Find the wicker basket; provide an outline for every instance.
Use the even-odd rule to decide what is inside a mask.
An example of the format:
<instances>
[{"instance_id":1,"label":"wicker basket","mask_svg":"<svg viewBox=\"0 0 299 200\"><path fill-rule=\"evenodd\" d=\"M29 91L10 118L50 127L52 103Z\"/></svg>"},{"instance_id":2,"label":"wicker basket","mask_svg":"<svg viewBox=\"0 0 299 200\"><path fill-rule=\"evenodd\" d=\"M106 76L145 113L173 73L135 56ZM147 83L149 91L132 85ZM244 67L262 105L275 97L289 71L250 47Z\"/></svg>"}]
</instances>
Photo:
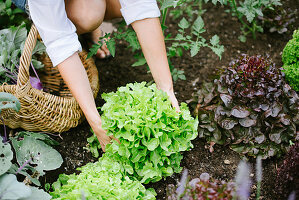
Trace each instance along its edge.
<instances>
[{"instance_id":1,"label":"wicker basket","mask_svg":"<svg viewBox=\"0 0 299 200\"><path fill-rule=\"evenodd\" d=\"M33 24L25 43L25 47L20 59L20 65L18 74L17 85L11 85L3 84L0 88L0 92L7 92L12 94L18 98L21 104L21 108L19 112L16 112L11 109L6 109L1 112L1 116L4 118L5 124L12 128L22 128L29 131L41 131L58 133L69 130L70 128L75 127L81 122L83 121L84 117L83 113L75 99L71 95L66 86L64 86L63 81L57 69L52 67L52 64L46 56L42 59L45 65L45 74L40 78L48 90L59 92L60 97L31 87L29 77L29 68L31 60L32 52L35 47L38 33L36 28ZM87 72L94 96L95 98L99 90L99 82L97 69L92 59L86 59L86 52L81 52L80 57Z\"/></svg>"}]
</instances>

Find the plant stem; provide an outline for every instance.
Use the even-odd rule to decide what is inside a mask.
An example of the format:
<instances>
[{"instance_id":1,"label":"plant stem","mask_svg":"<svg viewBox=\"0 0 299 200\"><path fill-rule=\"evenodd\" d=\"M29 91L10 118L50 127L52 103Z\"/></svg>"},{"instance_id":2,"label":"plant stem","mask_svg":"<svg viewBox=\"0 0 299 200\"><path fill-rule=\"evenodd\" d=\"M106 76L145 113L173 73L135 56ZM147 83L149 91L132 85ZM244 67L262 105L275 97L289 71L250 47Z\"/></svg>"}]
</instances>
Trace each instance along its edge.
<instances>
[{"instance_id":1,"label":"plant stem","mask_svg":"<svg viewBox=\"0 0 299 200\"><path fill-rule=\"evenodd\" d=\"M0 116L1 119L3 123L4 129L4 138L3 142L6 143L8 142L7 131L6 133L6 128L4 120L2 116Z\"/></svg>"},{"instance_id":2,"label":"plant stem","mask_svg":"<svg viewBox=\"0 0 299 200\"><path fill-rule=\"evenodd\" d=\"M255 34L256 30L256 22L254 19L253 23L253 27L251 31L252 34L254 39L256 39L256 32Z\"/></svg>"},{"instance_id":3,"label":"plant stem","mask_svg":"<svg viewBox=\"0 0 299 200\"><path fill-rule=\"evenodd\" d=\"M237 8L237 6L235 0L230 0L230 1L233 6L234 12L236 13L237 17L242 24L252 32L252 31L251 27L246 24L241 17L241 16Z\"/></svg>"},{"instance_id":4,"label":"plant stem","mask_svg":"<svg viewBox=\"0 0 299 200\"><path fill-rule=\"evenodd\" d=\"M35 75L38 79L40 82L40 79L31 61L31 66L33 70L33 71L35 74Z\"/></svg>"},{"instance_id":5,"label":"plant stem","mask_svg":"<svg viewBox=\"0 0 299 200\"><path fill-rule=\"evenodd\" d=\"M164 27L165 27L166 18L167 16L168 8L165 8L162 12L162 23L161 21L162 27ZM164 28L163 29L162 32L163 30L163 36L164 34Z\"/></svg>"},{"instance_id":6,"label":"plant stem","mask_svg":"<svg viewBox=\"0 0 299 200\"><path fill-rule=\"evenodd\" d=\"M259 182L261 181L257 182L257 191L256 200L259 200L260 198L261 186L261 182Z\"/></svg>"},{"instance_id":7,"label":"plant stem","mask_svg":"<svg viewBox=\"0 0 299 200\"><path fill-rule=\"evenodd\" d=\"M32 161L32 158L28 159L21 167L19 167L16 173L16 175L21 172L24 167L31 161Z\"/></svg>"}]
</instances>

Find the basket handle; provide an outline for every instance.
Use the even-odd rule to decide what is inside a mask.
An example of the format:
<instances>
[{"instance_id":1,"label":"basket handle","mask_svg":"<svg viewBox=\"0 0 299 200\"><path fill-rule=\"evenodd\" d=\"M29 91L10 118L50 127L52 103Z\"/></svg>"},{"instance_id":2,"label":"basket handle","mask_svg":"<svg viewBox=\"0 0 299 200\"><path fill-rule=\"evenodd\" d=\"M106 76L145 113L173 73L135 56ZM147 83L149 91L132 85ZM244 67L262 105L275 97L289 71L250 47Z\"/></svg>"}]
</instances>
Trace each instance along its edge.
<instances>
[{"instance_id":1,"label":"basket handle","mask_svg":"<svg viewBox=\"0 0 299 200\"><path fill-rule=\"evenodd\" d=\"M29 86L32 86L30 85L29 74L29 69L31 61L32 53L34 48L36 44L38 32L34 24L32 24L30 31L27 38L25 42L24 48L22 54L20 58L20 62L18 75L17 82L17 87L20 88L25 85L29 82Z\"/></svg>"}]
</instances>

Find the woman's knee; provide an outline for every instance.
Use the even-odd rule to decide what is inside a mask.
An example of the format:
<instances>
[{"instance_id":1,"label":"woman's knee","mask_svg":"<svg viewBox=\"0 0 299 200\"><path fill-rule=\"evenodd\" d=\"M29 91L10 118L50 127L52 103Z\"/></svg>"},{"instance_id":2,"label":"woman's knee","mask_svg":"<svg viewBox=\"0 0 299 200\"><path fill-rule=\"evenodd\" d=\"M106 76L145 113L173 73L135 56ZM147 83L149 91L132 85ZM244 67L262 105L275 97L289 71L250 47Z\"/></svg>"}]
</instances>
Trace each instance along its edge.
<instances>
[{"instance_id":1,"label":"woman's knee","mask_svg":"<svg viewBox=\"0 0 299 200\"><path fill-rule=\"evenodd\" d=\"M78 35L79 34L81 34L85 33L90 32L98 28L103 21L105 16L106 6L106 0L87 0L89 1L81 0L65 0L66 11L68 17L73 23L76 26Z\"/></svg>"},{"instance_id":2,"label":"woman's knee","mask_svg":"<svg viewBox=\"0 0 299 200\"><path fill-rule=\"evenodd\" d=\"M106 0L106 7L105 18L103 19L108 20L109 20L117 18L121 18L122 16L121 11L120 13L121 6L119 0Z\"/></svg>"}]
</instances>

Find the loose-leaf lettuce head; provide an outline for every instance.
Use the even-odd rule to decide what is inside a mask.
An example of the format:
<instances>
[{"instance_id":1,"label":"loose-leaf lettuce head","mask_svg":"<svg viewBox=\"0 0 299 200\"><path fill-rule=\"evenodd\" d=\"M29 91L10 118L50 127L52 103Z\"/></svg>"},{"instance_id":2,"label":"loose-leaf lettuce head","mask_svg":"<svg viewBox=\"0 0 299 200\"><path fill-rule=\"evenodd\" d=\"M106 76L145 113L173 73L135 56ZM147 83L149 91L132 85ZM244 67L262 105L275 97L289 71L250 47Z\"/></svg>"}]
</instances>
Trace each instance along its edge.
<instances>
[{"instance_id":1,"label":"loose-leaf lettuce head","mask_svg":"<svg viewBox=\"0 0 299 200\"><path fill-rule=\"evenodd\" d=\"M181 112L178 113L172 106L167 94L162 91L157 89L155 84L147 87L145 82L140 83L130 84L124 87L120 87L117 91L101 95L106 102L103 106L101 110L103 112L102 117L103 127L107 132L108 135L113 135L120 140L121 144L114 142L106 147L107 154L118 156L124 165L127 172L135 176L144 183L159 181L163 177L172 175L175 172L180 172L180 162L182 158L180 152L188 150L194 146L190 143L197 135L198 120L191 117L190 113L186 104L182 103L180 107Z\"/></svg>"},{"instance_id":2,"label":"loose-leaf lettuce head","mask_svg":"<svg viewBox=\"0 0 299 200\"><path fill-rule=\"evenodd\" d=\"M71 175L60 175L58 180L52 186L55 192L51 192L53 199L81 199L83 193L86 199L96 199L127 200L151 200L155 199L156 192L152 189L146 189L139 181L131 179L127 176L125 170L119 160L117 156L112 156L105 154L95 163L90 163L78 169L82 172L78 175L73 174Z\"/></svg>"}]
</instances>

